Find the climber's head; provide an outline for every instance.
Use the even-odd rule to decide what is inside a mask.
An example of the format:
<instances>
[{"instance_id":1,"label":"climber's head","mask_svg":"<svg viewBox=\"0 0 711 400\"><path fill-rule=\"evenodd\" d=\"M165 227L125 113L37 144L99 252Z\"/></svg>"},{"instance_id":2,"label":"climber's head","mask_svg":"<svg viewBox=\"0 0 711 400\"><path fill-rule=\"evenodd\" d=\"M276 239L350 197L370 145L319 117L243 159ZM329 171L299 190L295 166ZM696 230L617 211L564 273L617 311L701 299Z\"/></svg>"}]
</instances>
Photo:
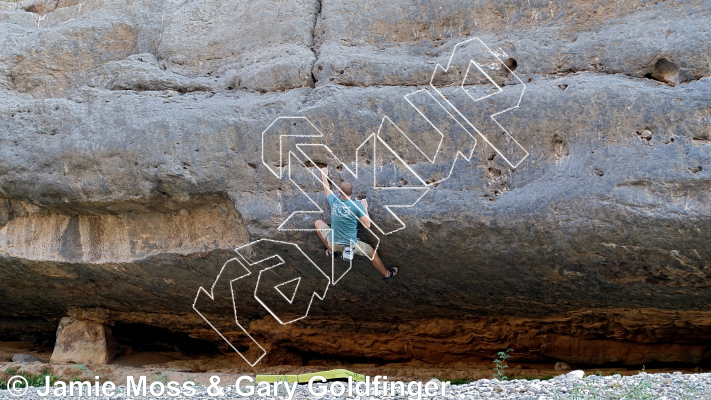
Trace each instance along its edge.
<instances>
[{"instance_id":1,"label":"climber's head","mask_svg":"<svg viewBox=\"0 0 711 400\"><path fill-rule=\"evenodd\" d=\"M339 188L341 193L341 197L346 198L351 196L353 192L353 187L351 183L347 182L342 182Z\"/></svg>"}]
</instances>

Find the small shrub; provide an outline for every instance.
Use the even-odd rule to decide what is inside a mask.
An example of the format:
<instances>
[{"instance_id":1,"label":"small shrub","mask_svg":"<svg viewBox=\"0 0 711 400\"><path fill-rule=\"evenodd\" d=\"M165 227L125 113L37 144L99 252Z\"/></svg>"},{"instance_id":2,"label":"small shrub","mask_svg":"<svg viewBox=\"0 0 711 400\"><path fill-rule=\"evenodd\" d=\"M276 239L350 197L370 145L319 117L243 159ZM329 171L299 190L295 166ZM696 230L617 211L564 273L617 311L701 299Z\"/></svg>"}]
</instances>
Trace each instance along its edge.
<instances>
[{"instance_id":1,"label":"small shrub","mask_svg":"<svg viewBox=\"0 0 711 400\"><path fill-rule=\"evenodd\" d=\"M153 378L154 381L160 382L164 384L166 386L169 381L169 374L168 374L160 372L156 374L155 374Z\"/></svg>"},{"instance_id":2,"label":"small shrub","mask_svg":"<svg viewBox=\"0 0 711 400\"><path fill-rule=\"evenodd\" d=\"M510 347L508 350L497 352L497 357L494 361L495 366L494 367L494 378L500 380L505 380L507 379L505 371L508 367L506 360L510 357L509 352L513 351Z\"/></svg>"},{"instance_id":3,"label":"small shrub","mask_svg":"<svg viewBox=\"0 0 711 400\"><path fill-rule=\"evenodd\" d=\"M94 374L86 365L86 363L82 363L84 364L77 364L72 367L78 370L91 376L95 375Z\"/></svg>"},{"instance_id":4,"label":"small shrub","mask_svg":"<svg viewBox=\"0 0 711 400\"><path fill-rule=\"evenodd\" d=\"M553 399L560 400L650 400L655 400L659 398L659 393L655 390L652 379L649 375L644 374L640 371L641 378L637 381L630 381L623 385L621 376L612 382L607 383L600 380L594 381L587 379L579 383L576 382L571 392L564 394L556 391ZM685 395L689 397L682 397L689 400L698 398L698 389L685 384Z\"/></svg>"},{"instance_id":5,"label":"small shrub","mask_svg":"<svg viewBox=\"0 0 711 400\"><path fill-rule=\"evenodd\" d=\"M52 373L50 367L45 367L36 374L31 374L22 370L18 367L10 367L0 374L0 389L7 389L8 379L13 376L23 376L27 381L29 386L40 387L45 385L46 377L49 376L50 380L50 385L59 380L59 376Z\"/></svg>"}]
</instances>

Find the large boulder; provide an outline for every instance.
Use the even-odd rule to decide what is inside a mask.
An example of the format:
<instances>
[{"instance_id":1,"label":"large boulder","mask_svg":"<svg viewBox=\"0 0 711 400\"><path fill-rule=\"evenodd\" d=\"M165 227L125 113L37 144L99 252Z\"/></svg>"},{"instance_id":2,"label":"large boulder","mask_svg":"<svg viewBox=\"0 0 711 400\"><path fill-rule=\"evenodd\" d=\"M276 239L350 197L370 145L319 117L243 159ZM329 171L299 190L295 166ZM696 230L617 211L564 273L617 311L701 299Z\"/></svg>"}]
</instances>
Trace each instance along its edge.
<instances>
[{"instance_id":1,"label":"large boulder","mask_svg":"<svg viewBox=\"0 0 711 400\"><path fill-rule=\"evenodd\" d=\"M234 323L235 312L255 340L285 361L320 355L400 361L475 362L513 346L512 360L561 361L580 365L611 363L694 363L708 360L711 334L711 201L710 31L711 2L509 1L410 3L402 1L333 2L282 0L277 7L256 2L113 0L46 3L34 1L0 8L0 216L0 303L4 305L0 338L52 335L62 314L112 325L124 335L155 328L218 343L223 341L205 319L227 336L245 339L237 348L254 347ZM497 118L530 155L515 169L480 136L469 161L402 157L431 189L413 206L394 210L406 228L380 238L378 250L387 266L400 265L401 274L385 287L367 260L358 257L352 269L320 300L315 298L307 318L282 326L261 304L286 297L276 291L255 299L256 272L230 286L243 270L233 262L235 248L266 239L297 244L323 271L332 272L316 233L278 228L295 211L318 211L306 193L324 210L327 204L317 184L300 191L289 179L273 176L274 163L263 163L262 134L279 116L306 116L323 135L317 139L352 166L365 140L380 129L385 116L405 132L421 132L430 125L404 98L428 85L437 64L446 64L457 44L478 37L497 53L510 71L494 77L501 90L526 88L519 107ZM383 178L389 186L410 187L417 182L382 164ZM353 179L328 156L313 161L332 165L332 179ZM265 249L290 261L302 253L274 245ZM203 295L194 310L198 290L215 286L215 298ZM388 216L372 197L369 205L374 217ZM284 268L268 279L296 279ZM472 81L471 91L487 90L486 80ZM460 129L452 122L439 126L446 135ZM356 189L372 195L371 183L356 182ZM110 357L108 342L91 351ZM74 349L63 339L56 356ZM107 328L93 325L97 341ZM230 272L215 283L225 264ZM401 136L398 151L409 145Z\"/></svg>"},{"instance_id":2,"label":"large boulder","mask_svg":"<svg viewBox=\"0 0 711 400\"><path fill-rule=\"evenodd\" d=\"M104 325L94 322L76 320L70 317L66 317L61 320L57 329L55 346L51 357L50 362L55 363L72 363L102 365L107 363L112 360L115 355L116 349L116 345L110 329Z\"/></svg>"}]
</instances>

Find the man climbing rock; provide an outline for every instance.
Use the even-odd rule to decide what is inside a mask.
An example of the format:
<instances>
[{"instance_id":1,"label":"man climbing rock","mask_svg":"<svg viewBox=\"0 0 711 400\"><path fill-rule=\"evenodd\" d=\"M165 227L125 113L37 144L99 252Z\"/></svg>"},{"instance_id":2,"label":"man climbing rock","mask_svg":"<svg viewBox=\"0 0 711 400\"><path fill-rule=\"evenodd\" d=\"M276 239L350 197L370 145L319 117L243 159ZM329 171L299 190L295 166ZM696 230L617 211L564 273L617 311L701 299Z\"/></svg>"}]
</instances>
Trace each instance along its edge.
<instances>
[{"instance_id":1,"label":"man climbing rock","mask_svg":"<svg viewBox=\"0 0 711 400\"><path fill-rule=\"evenodd\" d=\"M315 225L320 238L326 245L326 252L328 256L332 256L333 252L352 252L357 255L369 257L373 265L383 276L386 281L397 275L398 267L386 269L375 249L368 244L357 239L357 225L360 220L364 227L370 229L371 221L367 213L367 203L365 199L359 201L352 201L350 197L353 192L353 185L348 182L343 182L338 189L339 196L335 195L331 189L327 177L329 170L325 167L320 169L322 184L331 209L331 226L320 220L316 221Z\"/></svg>"}]
</instances>

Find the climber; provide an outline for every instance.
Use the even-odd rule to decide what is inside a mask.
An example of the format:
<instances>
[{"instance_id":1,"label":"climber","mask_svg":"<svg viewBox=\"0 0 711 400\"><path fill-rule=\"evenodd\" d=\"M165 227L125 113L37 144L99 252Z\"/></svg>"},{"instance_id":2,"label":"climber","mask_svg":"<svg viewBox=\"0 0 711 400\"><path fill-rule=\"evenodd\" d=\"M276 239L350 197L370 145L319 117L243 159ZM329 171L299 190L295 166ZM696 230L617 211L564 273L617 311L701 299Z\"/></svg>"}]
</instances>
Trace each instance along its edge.
<instances>
[{"instance_id":1,"label":"climber","mask_svg":"<svg viewBox=\"0 0 711 400\"><path fill-rule=\"evenodd\" d=\"M326 252L327 256L333 256L333 252L339 251L348 253L352 252L358 255L367 257L371 260L373 265L383 276L386 281L398 274L398 266L387 270L375 249L368 244L357 239L357 224L359 220L365 228L370 228L371 222L367 212L367 200L352 201L350 197L353 192L353 185L348 182L343 182L338 189L340 196L336 197L330 188L328 180L328 167L320 168L322 184L331 208L331 217L332 227L321 220L315 222L317 233L326 246Z\"/></svg>"}]
</instances>

